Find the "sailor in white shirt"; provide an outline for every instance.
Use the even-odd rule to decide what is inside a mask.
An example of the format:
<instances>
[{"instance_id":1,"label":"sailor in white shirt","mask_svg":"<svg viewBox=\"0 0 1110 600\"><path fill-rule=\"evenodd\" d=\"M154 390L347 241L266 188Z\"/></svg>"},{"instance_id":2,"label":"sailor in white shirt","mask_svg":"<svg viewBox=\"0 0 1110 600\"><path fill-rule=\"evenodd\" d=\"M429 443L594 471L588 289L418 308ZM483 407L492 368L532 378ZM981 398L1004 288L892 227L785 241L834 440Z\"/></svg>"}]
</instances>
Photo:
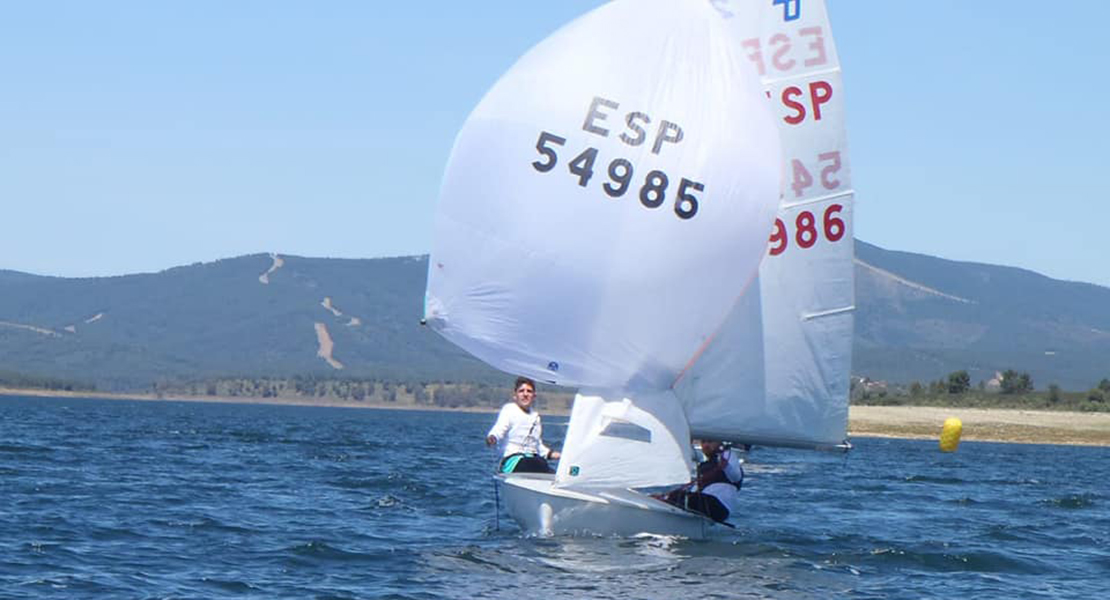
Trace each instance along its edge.
<instances>
[{"instance_id":1,"label":"sailor in white shirt","mask_svg":"<svg viewBox=\"0 0 1110 600\"><path fill-rule=\"evenodd\" d=\"M735 510L739 496L739 491L744 476L740 460L733 448L723 448L719 441L702 441L701 446L707 460L699 465L697 484L701 493L715 498L727 512L721 519L713 514L711 508L708 514L716 520L723 521Z\"/></svg>"},{"instance_id":2,"label":"sailor in white shirt","mask_svg":"<svg viewBox=\"0 0 1110 600\"><path fill-rule=\"evenodd\" d=\"M703 440L700 445L706 459L697 465L697 479L691 484L677 489L659 498L688 510L699 512L719 522L725 521L735 509L744 474L741 465L741 460L736 451L731 448L724 448L719 441Z\"/></svg>"},{"instance_id":3,"label":"sailor in white shirt","mask_svg":"<svg viewBox=\"0 0 1110 600\"><path fill-rule=\"evenodd\" d=\"M514 387L514 401L503 406L495 423L487 435L486 442L489 447L498 443L502 452L501 472L533 472L548 473L553 472L546 460L559 458L560 452L549 449L542 441L542 426L540 416L532 406L535 398L535 384L530 378L518 377Z\"/></svg>"}]
</instances>

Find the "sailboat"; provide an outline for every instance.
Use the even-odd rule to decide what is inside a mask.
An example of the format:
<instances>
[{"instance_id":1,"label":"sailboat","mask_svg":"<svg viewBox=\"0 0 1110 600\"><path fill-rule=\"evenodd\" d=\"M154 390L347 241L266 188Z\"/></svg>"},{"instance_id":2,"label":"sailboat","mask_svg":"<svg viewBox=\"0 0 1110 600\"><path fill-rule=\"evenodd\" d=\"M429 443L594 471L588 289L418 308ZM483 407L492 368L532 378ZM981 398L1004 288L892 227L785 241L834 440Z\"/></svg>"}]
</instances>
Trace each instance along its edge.
<instances>
[{"instance_id":1,"label":"sailboat","mask_svg":"<svg viewBox=\"0 0 1110 600\"><path fill-rule=\"evenodd\" d=\"M630 535L643 532L705 537L713 521L656 499L644 490L688 483L693 473L690 438L806 448L845 448L853 308L851 200L839 65L823 3L818 0L615 0L571 22L527 52L488 92L459 132L442 182L425 298L425 322L446 338L497 369L578 390L556 474L498 474L508 512L528 534Z\"/></svg>"}]
</instances>

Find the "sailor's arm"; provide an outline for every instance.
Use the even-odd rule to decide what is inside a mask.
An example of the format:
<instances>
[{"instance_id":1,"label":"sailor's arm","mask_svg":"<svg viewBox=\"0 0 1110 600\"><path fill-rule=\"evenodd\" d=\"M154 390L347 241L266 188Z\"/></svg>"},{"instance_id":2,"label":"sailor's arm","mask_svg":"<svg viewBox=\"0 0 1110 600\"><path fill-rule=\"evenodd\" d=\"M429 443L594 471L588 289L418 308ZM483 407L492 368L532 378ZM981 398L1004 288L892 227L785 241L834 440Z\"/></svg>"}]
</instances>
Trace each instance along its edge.
<instances>
[{"instance_id":1,"label":"sailor's arm","mask_svg":"<svg viewBox=\"0 0 1110 600\"><path fill-rule=\"evenodd\" d=\"M740 460L735 453L730 448L725 456L726 460L722 463L725 475L731 482L737 482L743 479L743 472Z\"/></svg>"},{"instance_id":2,"label":"sailor's arm","mask_svg":"<svg viewBox=\"0 0 1110 600\"><path fill-rule=\"evenodd\" d=\"M540 455L549 460L554 460L559 459L561 455L559 451L554 450L545 445L541 440L539 444Z\"/></svg>"},{"instance_id":3,"label":"sailor's arm","mask_svg":"<svg viewBox=\"0 0 1110 600\"><path fill-rule=\"evenodd\" d=\"M488 432L486 438L486 446L493 446L506 436L511 426L510 412L502 408L495 423Z\"/></svg>"}]
</instances>

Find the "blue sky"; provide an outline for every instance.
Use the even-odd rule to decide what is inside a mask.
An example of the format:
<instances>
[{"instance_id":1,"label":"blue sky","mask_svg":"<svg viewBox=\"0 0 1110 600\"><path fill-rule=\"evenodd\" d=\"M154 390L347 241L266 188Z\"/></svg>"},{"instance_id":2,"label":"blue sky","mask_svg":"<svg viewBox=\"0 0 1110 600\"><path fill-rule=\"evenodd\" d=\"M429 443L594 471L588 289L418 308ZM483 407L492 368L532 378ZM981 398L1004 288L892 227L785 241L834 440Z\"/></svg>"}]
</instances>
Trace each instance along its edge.
<instances>
[{"instance_id":1,"label":"blue sky","mask_svg":"<svg viewBox=\"0 0 1110 600\"><path fill-rule=\"evenodd\" d=\"M22 2L6 4L0 39L0 268L63 276L119 275L259 252L338 257L376 257L427 253L439 180L456 132L484 92L525 50L567 21L601 3L595 0L442 2L424 2ZM1056 278L1110 285L1110 122L1102 106L1110 97L1104 25L1110 18L1110 3L1091 0L1064 3L828 0L829 11L844 73L858 238L889 249L1028 268Z\"/></svg>"}]
</instances>

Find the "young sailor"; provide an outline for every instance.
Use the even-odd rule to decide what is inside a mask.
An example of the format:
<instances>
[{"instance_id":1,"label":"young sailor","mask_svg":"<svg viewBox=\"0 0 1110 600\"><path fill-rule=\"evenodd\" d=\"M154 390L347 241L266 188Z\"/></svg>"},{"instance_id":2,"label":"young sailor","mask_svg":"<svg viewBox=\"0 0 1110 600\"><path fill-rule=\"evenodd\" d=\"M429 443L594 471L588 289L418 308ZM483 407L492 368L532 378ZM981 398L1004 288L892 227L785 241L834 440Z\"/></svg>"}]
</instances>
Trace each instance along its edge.
<instances>
[{"instance_id":1,"label":"young sailor","mask_svg":"<svg viewBox=\"0 0 1110 600\"><path fill-rule=\"evenodd\" d=\"M720 441L702 440L701 449L706 458L697 466L697 479L691 484L670 492L664 499L668 502L706 515L718 522L726 521L734 509L743 479L743 472L738 454L731 448L723 448Z\"/></svg>"},{"instance_id":2,"label":"young sailor","mask_svg":"<svg viewBox=\"0 0 1110 600\"><path fill-rule=\"evenodd\" d=\"M535 382L527 377L518 377L515 383L513 401L503 406L495 423L487 435L486 440L487 447L500 443L503 458L500 464L500 471L504 473L525 472L550 473L555 472L546 461L560 458L560 452L549 449L542 441L542 426L540 416L532 406L535 398Z\"/></svg>"}]
</instances>

